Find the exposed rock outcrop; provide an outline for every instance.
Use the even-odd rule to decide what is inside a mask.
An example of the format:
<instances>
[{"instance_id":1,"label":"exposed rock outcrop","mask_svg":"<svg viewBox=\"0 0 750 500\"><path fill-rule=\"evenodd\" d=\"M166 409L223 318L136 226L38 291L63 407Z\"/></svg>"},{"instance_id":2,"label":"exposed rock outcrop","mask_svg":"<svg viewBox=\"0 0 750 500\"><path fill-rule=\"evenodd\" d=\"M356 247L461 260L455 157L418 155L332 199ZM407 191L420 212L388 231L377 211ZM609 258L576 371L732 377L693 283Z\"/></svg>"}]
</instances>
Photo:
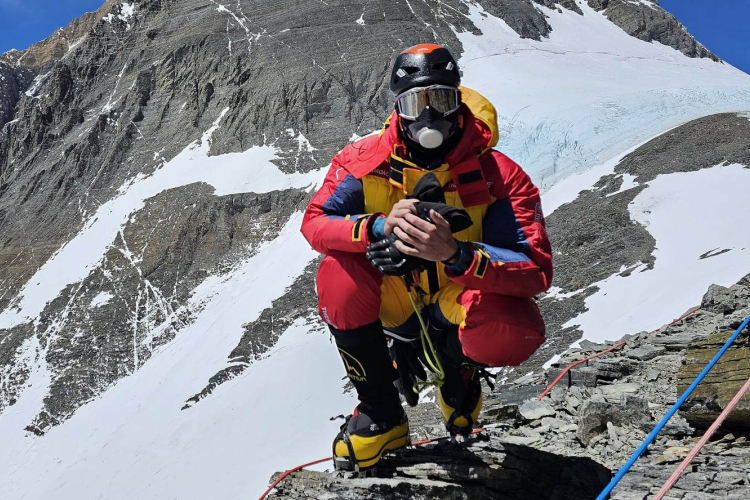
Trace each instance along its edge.
<instances>
[{"instance_id":1,"label":"exposed rock outcrop","mask_svg":"<svg viewBox=\"0 0 750 500\"><path fill-rule=\"evenodd\" d=\"M30 70L23 68L17 68L4 62L0 61L0 131L2 131L6 123L12 121L15 115L15 108L23 93L29 86L33 78L33 74ZM0 175L0 182L2 177Z\"/></svg>"},{"instance_id":2,"label":"exposed rock outcrop","mask_svg":"<svg viewBox=\"0 0 750 500\"><path fill-rule=\"evenodd\" d=\"M676 49L690 57L708 58L718 61L718 57L695 39L680 22L676 19L674 15L660 7L657 0L630 1L626 0L587 0L590 5L600 11L605 11L606 17L623 29L627 34L648 42L655 41Z\"/></svg>"},{"instance_id":3,"label":"exposed rock outcrop","mask_svg":"<svg viewBox=\"0 0 750 500\"><path fill-rule=\"evenodd\" d=\"M618 470L683 391L685 367L698 366L698 360L690 361L696 345L713 355L716 350L715 330L736 327L750 312L749 275L739 283L718 293L716 286L704 297L703 306L682 319L658 330L627 337L621 348L573 369L544 400L536 401L546 384L558 376L561 367L615 345L584 342L564 355L545 375L527 375L485 393L485 406L478 425L488 430L485 436L461 445L444 444L426 449L419 448L385 458L376 479L336 479L327 473L302 472L293 474L280 485L276 498L309 498L356 499L444 498L448 499L491 498L580 500L596 497L610 478L606 470ZM750 482L746 473L750 452L744 409L739 410L735 419L730 419L673 489L670 498L690 499L709 498L746 498L750 493ZM705 397L699 389L688 401L682 413L675 416L612 494L612 500L643 500L657 491L703 432L685 419ZM434 403L423 403L409 410L412 432L421 438L441 436L443 432ZM719 368L702 387L734 394L738 388L735 378L749 376L748 369L722 384L718 380L726 374ZM566 471L574 472L579 477L571 484ZM746 353L748 347L742 342L735 349ZM501 478L502 488L495 486L494 478ZM538 489L528 483L529 479L538 483ZM550 474L551 466L561 474Z\"/></svg>"},{"instance_id":4,"label":"exposed rock outcrop","mask_svg":"<svg viewBox=\"0 0 750 500\"><path fill-rule=\"evenodd\" d=\"M87 12L64 27L58 29L48 37L24 50L13 50L0 55L0 61L12 65L34 70L39 70L62 59L83 42L84 38L88 35L96 24L115 7L118 15L120 14L121 6L116 0L105 0L102 6L94 12Z\"/></svg>"},{"instance_id":5,"label":"exposed rock outcrop","mask_svg":"<svg viewBox=\"0 0 750 500\"><path fill-rule=\"evenodd\" d=\"M589 6L602 13L611 21L628 34L646 42L657 42L675 49L690 57L709 58L716 61L721 59L695 39L673 14L663 9L656 0L633 1L629 0L586 0ZM502 19L520 36L536 40L541 40L550 36L552 28L547 21L547 15L538 6L559 10L563 8L581 14L582 12L575 0L482 0L480 3L487 12Z\"/></svg>"},{"instance_id":6,"label":"exposed rock outcrop","mask_svg":"<svg viewBox=\"0 0 750 500\"><path fill-rule=\"evenodd\" d=\"M378 470L377 477L365 479L337 479L326 473L301 472L286 480L270 498L289 499L346 499L489 500L542 500L582 498L593 498L608 482L610 474L606 468L589 459L583 458L570 459L505 440L492 432L487 436L472 439L462 445L444 442L401 452L396 459L385 461Z\"/></svg>"},{"instance_id":7,"label":"exposed rock outcrop","mask_svg":"<svg viewBox=\"0 0 750 500\"><path fill-rule=\"evenodd\" d=\"M750 377L750 336L745 335L737 339L706 377L704 382L698 386L693 394L682 410L682 414L692 426L705 429L714 421ZM707 338L692 342L688 347L685 363L678 372L678 392L684 392L697 376L726 342L733 332L714 333ZM737 429L750 428L750 394L746 394L727 419L726 426ZM747 295L748 290L740 290Z\"/></svg>"}]
</instances>

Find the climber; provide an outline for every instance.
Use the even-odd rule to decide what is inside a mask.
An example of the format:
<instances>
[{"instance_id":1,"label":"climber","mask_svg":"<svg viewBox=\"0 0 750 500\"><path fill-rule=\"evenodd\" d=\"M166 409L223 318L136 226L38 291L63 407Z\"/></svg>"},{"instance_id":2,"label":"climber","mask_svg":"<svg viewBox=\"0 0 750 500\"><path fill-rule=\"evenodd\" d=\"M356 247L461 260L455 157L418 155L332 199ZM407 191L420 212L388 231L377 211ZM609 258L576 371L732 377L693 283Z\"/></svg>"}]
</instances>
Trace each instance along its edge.
<instances>
[{"instance_id":1,"label":"climber","mask_svg":"<svg viewBox=\"0 0 750 500\"><path fill-rule=\"evenodd\" d=\"M309 203L302 225L302 233L315 250L325 255L316 274L320 315L329 327L360 402L332 444L336 469L363 471L376 465L384 453L410 444L408 421L398 393L412 406L418 403L414 385L427 378L422 364L429 351L420 336L422 318L438 360L430 366L442 368L437 396L443 420L450 434L469 435L482 407L481 371L487 367L515 366L527 359L544 340L545 326L533 297L547 290L552 278L552 257L538 190L520 166L493 148L498 140L496 109L478 92L460 86L460 71L450 51L441 45L423 44L405 50L396 58L390 81L395 109L379 133L351 143L335 156L322 186Z\"/></svg>"}]
</instances>

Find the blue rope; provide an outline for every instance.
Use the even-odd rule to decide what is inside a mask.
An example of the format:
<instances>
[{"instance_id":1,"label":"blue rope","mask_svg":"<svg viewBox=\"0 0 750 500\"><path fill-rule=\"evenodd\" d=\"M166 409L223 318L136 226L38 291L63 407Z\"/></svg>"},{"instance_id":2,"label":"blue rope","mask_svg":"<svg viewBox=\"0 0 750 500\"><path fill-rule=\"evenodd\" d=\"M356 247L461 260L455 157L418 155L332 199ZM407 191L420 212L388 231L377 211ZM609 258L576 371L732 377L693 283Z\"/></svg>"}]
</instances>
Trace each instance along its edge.
<instances>
[{"instance_id":1,"label":"blue rope","mask_svg":"<svg viewBox=\"0 0 750 500\"><path fill-rule=\"evenodd\" d=\"M606 500L611 492L629 470L636 461L653 441L663 428L679 409L686 400L733 343L740 334L750 323L750 316L748 316L740 326L724 345L721 349L707 365L669 411L651 432L640 446L632 455L627 462L618 472L608 485L595 500Z\"/></svg>"}]
</instances>

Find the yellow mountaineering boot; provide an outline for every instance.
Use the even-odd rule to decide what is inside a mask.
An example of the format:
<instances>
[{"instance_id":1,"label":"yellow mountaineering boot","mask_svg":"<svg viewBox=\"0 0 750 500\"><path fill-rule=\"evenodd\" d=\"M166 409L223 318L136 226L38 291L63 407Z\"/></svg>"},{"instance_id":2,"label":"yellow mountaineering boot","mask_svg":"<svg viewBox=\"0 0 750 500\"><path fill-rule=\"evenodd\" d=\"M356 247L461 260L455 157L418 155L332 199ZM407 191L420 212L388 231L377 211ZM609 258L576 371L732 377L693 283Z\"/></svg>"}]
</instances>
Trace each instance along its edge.
<instances>
[{"instance_id":1,"label":"yellow mountaineering boot","mask_svg":"<svg viewBox=\"0 0 750 500\"><path fill-rule=\"evenodd\" d=\"M443 384L438 390L438 402L446 429L453 436L457 435L468 436L472 431L482 407L483 397L480 377L491 377L472 360L465 355L458 334L458 327L454 327L441 330L433 329L432 334L437 354L441 361L445 375ZM488 379L488 385L492 386Z\"/></svg>"},{"instance_id":2,"label":"yellow mountaineering boot","mask_svg":"<svg viewBox=\"0 0 750 500\"><path fill-rule=\"evenodd\" d=\"M446 368L446 376L444 384L438 391L438 400L443 420L447 430L452 436L457 435L468 436L472 431L482 407L483 398L479 375L476 368L468 366L457 367L451 366Z\"/></svg>"},{"instance_id":3,"label":"yellow mountaineering boot","mask_svg":"<svg viewBox=\"0 0 750 500\"><path fill-rule=\"evenodd\" d=\"M355 409L354 414L347 418L340 431L333 443L333 455L335 470L358 472L365 471L374 467L386 452L396 450L410 445L409 424L405 413L398 423L389 425L385 422L375 423L371 418Z\"/></svg>"},{"instance_id":4,"label":"yellow mountaineering boot","mask_svg":"<svg viewBox=\"0 0 750 500\"><path fill-rule=\"evenodd\" d=\"M339 350L348 378L356 390L360 402L353 414L348 417L333 442L333 455L334 465L337 470L360 472L374 467L386 452L402 448L410 444L409 429L407 418L400 401L398 391L394 385L398 375L390 357L382 324L377 322L350 330L340 330L333 327L329 327Z\"/></svg>"}]
</instances>

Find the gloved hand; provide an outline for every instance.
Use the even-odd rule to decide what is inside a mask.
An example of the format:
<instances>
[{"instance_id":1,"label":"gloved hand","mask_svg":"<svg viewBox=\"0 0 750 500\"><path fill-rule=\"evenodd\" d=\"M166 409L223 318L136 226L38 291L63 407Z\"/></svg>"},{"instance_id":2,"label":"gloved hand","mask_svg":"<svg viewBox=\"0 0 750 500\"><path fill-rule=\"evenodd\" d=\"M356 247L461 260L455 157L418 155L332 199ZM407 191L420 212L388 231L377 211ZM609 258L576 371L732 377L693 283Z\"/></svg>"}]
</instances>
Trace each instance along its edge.
<instances>
[{"instance_id":1,"label":"gloved hand","mask_svg":"<svg viewBox=\"0 0 750 500\"><path fill-rule=\"evenodd\" d=\"M412 389L418 380L425 381L427 377L424 367L421 360L424 355L419 339L412 341L404 341L391 338L388 343L390 356L396 367L398 374L398 378L394 383L400 393L408 404L413 407L417 405L419 398L419 394Z\"/></svg>"},{"instance_id":2,"label":"gloved hand","mask_svg":"<svg viewBox=\"0 0 750 500\"><path fill-rule=\"evenodd\" d=\"M398 238L392 232L392 234L369 246L368 245L366 256L374 267L384 274L395 276L407 276L413 271L421 268L427 263L423 259L407 256L401 253L395 245Z\"/></svg>"},{"instance_id":3,"label":"gloved hand","mask_svg":"<svg viewBox=\"0 0 750 500\"><path fill-rule=\"evenodd\" d=\"M452 233L460 232L470 227L473 223L468 213L463 209L459 208L443 203L425 202L420 201L414 205L420 218L433 224L435 223L431 218L430 211L433 210L442 216L450 225Z\"/></svg>"}]
</instances>

